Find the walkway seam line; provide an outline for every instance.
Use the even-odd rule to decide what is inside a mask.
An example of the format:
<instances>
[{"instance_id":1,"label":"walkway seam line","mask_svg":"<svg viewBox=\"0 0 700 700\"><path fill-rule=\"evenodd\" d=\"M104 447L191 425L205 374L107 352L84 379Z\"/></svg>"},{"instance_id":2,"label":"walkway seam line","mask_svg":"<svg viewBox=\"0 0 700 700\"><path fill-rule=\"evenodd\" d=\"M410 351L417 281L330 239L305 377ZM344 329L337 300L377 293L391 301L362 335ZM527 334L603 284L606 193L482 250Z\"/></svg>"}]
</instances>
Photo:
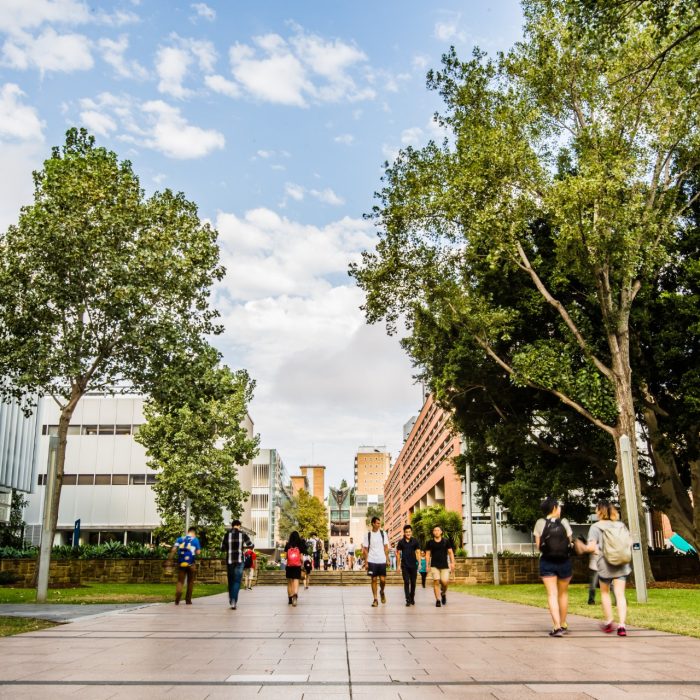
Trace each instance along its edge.
<instances>
[{"instance_id":1,"label":"walkway seam line","mask_svg":"<svg viewBox=\"0 0 700 700\"><path fill-rule=\"evenodd\" d=\"M350 700L352 700L353 696L352 682L351 669L349 655L349 648L347 626L345 606L344 596L344 592L341 588L341 600L343 613L344 633L346 648L346 659L348 674L348 687Z\"/></svg>"}]
</instances>

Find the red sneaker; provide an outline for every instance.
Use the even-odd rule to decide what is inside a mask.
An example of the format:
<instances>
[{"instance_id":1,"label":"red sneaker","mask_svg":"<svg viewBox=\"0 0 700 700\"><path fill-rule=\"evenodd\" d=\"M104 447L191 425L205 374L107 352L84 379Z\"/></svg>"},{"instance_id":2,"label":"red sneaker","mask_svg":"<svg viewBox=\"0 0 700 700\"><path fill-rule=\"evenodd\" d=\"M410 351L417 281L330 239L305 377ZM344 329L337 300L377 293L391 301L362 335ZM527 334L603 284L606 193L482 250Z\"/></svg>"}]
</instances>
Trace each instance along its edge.
<instances>
[{"instance_id":1,"label":"red sneaker","mask_svg":"<svg viewBox=\"0 0 700 700\"><path fill-rule=\"evenodd\" d=\"M620 626L617 630L617 635L622 637L626 637L627 636L626 629L624 626Z\"/></svg>"},{"instance_id":2,"label":"red sneaker","mask_svg":"<svg viewBox=\"0 0 700 700\"><path fill-rule=\"evenodd\" d=\"M613 622L612 621L601 625L601 631L607 634L609 634L615 631L615 627Z\"/></svg>"}]
</instances>

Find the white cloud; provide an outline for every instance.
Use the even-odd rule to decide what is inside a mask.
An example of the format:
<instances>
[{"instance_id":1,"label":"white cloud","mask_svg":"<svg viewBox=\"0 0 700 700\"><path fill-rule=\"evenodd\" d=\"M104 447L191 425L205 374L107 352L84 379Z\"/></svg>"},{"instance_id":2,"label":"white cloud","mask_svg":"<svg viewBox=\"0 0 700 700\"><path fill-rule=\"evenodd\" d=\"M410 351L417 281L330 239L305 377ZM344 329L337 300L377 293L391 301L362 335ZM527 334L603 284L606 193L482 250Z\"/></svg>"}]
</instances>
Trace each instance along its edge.
<instances>
[{"instance_id":1,"label":"white cloud","mask_svg":"<svg viewBox=\"0 0 700 700\"><path fill-rule=\"evenodd\" d=\"M291 183L286 183L285 188L285 194L293 199L297 201L302 201L304 198L304 193L305 191L303 187L297 184Z\"/></svg>"},{"instance_id":2,"label":"white cloud","mask_svg":"<svg viewBox=\"0 0 700 700\"><path fill-rule=\"evenodd\" d=\"M144 67L139 64L137 60L129 60L124 56L129 46L129 41L127 35L122 35L117 39L102 38L98 42L98 46L100 50L103 60L113 67L118 76L124 78L132 78L145 79L148 73Z\"/></svg>"},{"instance_id":3,"label":"white cloud","mask_svg":"<svg viewBox=\"0 0 700 700\"><path fill-rule=\"evenodd\" d=\"M88 22L90 18L89 10L86 4L79 0L3 0L0 16L0 31L13 33L28 29L33 29L45 23L79 24Z\"/></svg>"},{"instance_id":4,"label":"white cloud","mask_svg":"<svg viewBox=\"0 0 700 700\"><path fill-rule=\"evenodd\" d=\"M204 3L195 3L190 6L196 13L196 17L204 19L208 21L214 21L216 17L216 11Z\"/></svg>"},{"instance_id":5,"label":"white cloud","mask_svg":"<svg viewBox=\"0 0 700 700\"><path fill-rule=\"evenodd\" d=\"M331 205L336 206L344 205L345 201L342 197L338 196L331 188L326 188L322 190L318 190L314 189L310 190L310 194L321 202Z\"/></svg>"},{"instance_id":6,"label":"white cloud","mask_svg":"<svg viewBox=\"0 0 700 700\"><path fill-rule=\"evenodd\" d=\"M422 71L428 67L429 63L429 57L420 54L413 57L412 62L412 66L417 69Z\"/></svg>"},{"instance_id":7,"label":"white cloud","mask_svg":"<svg viewBox=\"0 0 700 700\"><path fill-rule=\"evenodd\" d=\"M275 156L275 151L269 150L263 150L261 149L256 152L257 156L263 159L267 159L271 158Z\"/></svg>"},{"instance_id":8,"label":"white cloud","mask_svg":"<svg viewBox=\"0 0 700 700\"><path fill-rule=\"evenodd\" d=\"M461 18L461 13L453 12L443 11L443 18L435 23L434 30L434 37L440 41L445 42L455 41L455 40L463 42L466 38L465 32L460 28Z\"/></svg>"},{"instance_id":9,"label":"white cloud","mask_svg":"<svg viewBox=\"0 0 700 700\"><path fill-rule=\"evenodd\" d=\"M212 91L231 97L238 97L241 93L239 86L235 82L231 81L220 75L207 75L205 78L205 83Z\"/></svg>"},{"instance_id":10,"label":"white cloud","mask_svg":"<svg viewBox=\"0 0 700 700\"><path fill-rule=\"evenodd\" d=\"M215 293L226 331L215 341L233 366L246 366L259 384L250 410L265 447L278 447L289 468L311 460L311 442L316 442L314 461L327 465L329 480L339 479L358 444L387 442L396 453L401 444L401 426L419 406L420 392L413 387L410 364L395 338L388 338L381 326L367 327L360 309L363 293L344 277L349 262L359 260L361 251L374 247L372 223L357 219L344 218L321 228L286 219L266 208L245 212L243 216L222 212L215 218L227 274ZM343 275L343 283L333 282ZM323 435L333 436L326 443Z\"/></svg>"},{"instance_id":11,"label":"white cloud","mask_svg":"<svg viewBox=\"0 0 700 700\"><path fill-rule=\"evenodd\" d=\"M38 116L36 110L32 107L22 103L21 99L24 95L23 91L15 83L5 83L0 90L0 138L24 141L43 141L43 130L44 124ZM3 168L8 167L4 161Z\"/></svg>"},{"instance_id":12,"label":"white cloud","mask_svg":"<svg viewBox=\"0 0 700 700\"><path fill-rule=\"evenodd\" d=\"M213 44L208 41L182 38L174 33L171 37L172 45L160 47L157 53L155 61L156 71L160 79L157 89L162 93L170 95L178 99L183 99L192 95L193 91L183 85L189 75L192 64L196 62L200 71L206 74L213 72L217 56ZM219 76L206 76L205 79L207 86L216 91L230 94L235 86ZM206 81L206 77L211 77L210 81Z\"/></svg>"},{"instance_id":13,"label":"white cloud","mask_svg":"<svg viewBox=\"0 0 700 700\"><path fill-rule=\"evenodd\" d=\"M29 140L18 143L2 143L2 168L0 168L0 190L3 194L0 198L0 231L5 231L9 225L17 222L21 206L32 203L33 190L32 171L40 169L43 159L49 155L41 142ZM0 116L0 125L4 117Z\"/></svg>"},{"instance_id":14,"label":"white cloud","mask_svg":"<svg viewBox=\"0 0 700 700\"><path fill-rule=\"evenodd\" d=\"M95 110L85 110L80 113L80 117L82 124L92 132L103 136L107 136L112 132L116 130L117 125L111 117L105 114Z\"/></svg>"},{"instance_id":15,"label":"white cloud","mask_svg":"<svg viewBox=\"0 0 700 700\"><path fill-rule=\"evenodd\" d=\"M358 101L375 98L375 92L371 87L358 85L351 72L368 61L366 55L357 46L338 40L329 41L313 34L307 34L300 26L295 26L293 34L288 40L278 34L267 34L254 37L251 44L237 43L230 48L229 55L233 76L252 97L274 103L303 107L312 102Z\"/></svg>"},{"instance_id":16,"label":"white cloud","mask_svg":"<svg viewBox=\"0 0 700 700\"><path fill-rule=\"evenodd\" d=\"M345 134L341 134L335 137L334 138L334 142L339 143L346 145L350 145L354 142L355 138L352 134L347 133Z\"/></svg>"},{"instance_id":17,"label":"white cloud","mask_svg":"<svg viewBox=\"0 0 700 700\"><path fill-rule=\"evenodd\" d=\"M79 34L59 34L52 28L47 28L37 37L23 32L17 33L7 39L2 48L2 62L13 68L23 70L30 68L36 68L42 72L54 71L59 72L70 72L78 70L89 70L94 64L91 52L90 41L86 36Z\"/></svg>"},{"instance_id":18,"label":"white cloud","mask_svg":"<svg viewBox=\"0 0 700 700\"><path fill-rule=\"evenodd\" d=\"M404 130L401 135L401 143L405 146L419 146L424 137L424 131L419 127L413 127Z\"/></svg>"},{"instance_id":19,"label":"white cloud","mask_svg":"<svg viewBox=\"0 0 700 700\"><path fill-rule=\"evenodd\" d=\"M145 102L140 109L150 118L150 133L143 143L171 158L184 159L199 158L224 147L226 141L222 133L212 129L204 129L190 124L182 117L178 108L172 107L161 100Z\"/></svg>"}]
</instances>

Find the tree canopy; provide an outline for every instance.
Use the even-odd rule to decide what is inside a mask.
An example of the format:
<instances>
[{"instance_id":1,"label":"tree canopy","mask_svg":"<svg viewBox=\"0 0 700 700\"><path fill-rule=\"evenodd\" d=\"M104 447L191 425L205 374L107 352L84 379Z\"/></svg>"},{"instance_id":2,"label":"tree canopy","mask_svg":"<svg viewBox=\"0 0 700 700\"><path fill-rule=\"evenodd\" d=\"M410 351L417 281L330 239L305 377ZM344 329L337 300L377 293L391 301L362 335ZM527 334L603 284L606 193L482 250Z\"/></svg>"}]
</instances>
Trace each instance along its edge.
<instances>
[{"instance_id":1,"label":"tree canopy","mask_svg":"<svg viewBox=\"0 0 700 700\"><path fill-rule=\"evenodd\" d=\"M296 495L284 503L281 508L279 523L280 538L286 540L292 531L297 530L302 538L307 539L315 534L325 541L329 531L328 513L324 504L317 498L308 493L305 489L301 489Z\"/></svg>"},{"instance_id":2,"label":"tree canopy","mask_svg":"<svg viewBox=\"0 0 700 700\"><path fill-rule=\"evenodd\" d=\"M443 532L443 536L451 541L456 549L461 545L462 537L462 519L461 514L453 511L447 511L441 504L423 508L413 513L411 520L414 535L423 547L433 537L432 533L433 527L440 526Z\"/></svg>"}]
</instances>

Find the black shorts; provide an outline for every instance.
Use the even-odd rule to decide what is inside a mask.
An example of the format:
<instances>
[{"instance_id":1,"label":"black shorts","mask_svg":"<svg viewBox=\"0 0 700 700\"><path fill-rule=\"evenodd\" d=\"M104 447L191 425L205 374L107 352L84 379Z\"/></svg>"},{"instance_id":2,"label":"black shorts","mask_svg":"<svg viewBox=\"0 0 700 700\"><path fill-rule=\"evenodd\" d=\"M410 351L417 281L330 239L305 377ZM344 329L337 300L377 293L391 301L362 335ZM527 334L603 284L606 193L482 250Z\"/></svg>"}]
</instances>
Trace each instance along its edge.
<instances>
[{"instance_id":1,"label":"black shorts","mask_svg":"<svg viewBox=\"0 0 700 700\"><path fill-rule=\"evenodd\" d=\"M368 575L372 577L386 577L386 564L373 563L369 562L368 565Z\"/></svg>"},{"instance_id":2,"label":"black shorts","mask_svg":"<svg viewBox=\"0 0 700 700\"><path fill-rule=\"evenodd\" d=\"M287 566L285 569L286 579L290 579L301 580L301 574L302 566Z\"/></svg>"}]
</instances>

